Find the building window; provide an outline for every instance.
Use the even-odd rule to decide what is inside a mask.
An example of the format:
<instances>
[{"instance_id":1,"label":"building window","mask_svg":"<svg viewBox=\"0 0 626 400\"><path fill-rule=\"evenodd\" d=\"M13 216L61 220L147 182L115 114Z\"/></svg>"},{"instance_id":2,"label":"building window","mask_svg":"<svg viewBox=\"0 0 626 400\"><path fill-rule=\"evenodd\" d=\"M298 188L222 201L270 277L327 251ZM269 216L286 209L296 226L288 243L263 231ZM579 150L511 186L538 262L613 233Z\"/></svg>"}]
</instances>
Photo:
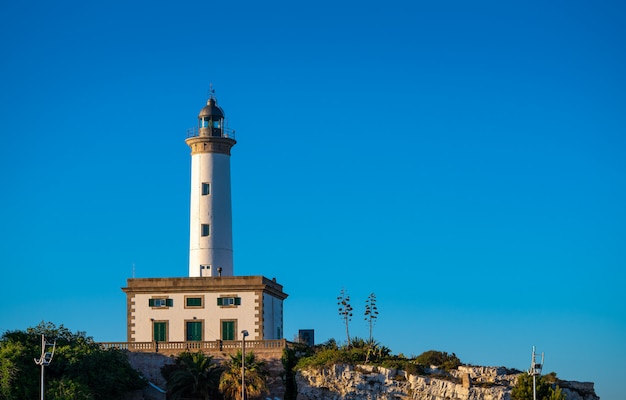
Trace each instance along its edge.
<instances>
[{"instance_id":1,"label":"building window","mask_svg":"<svg viewBox=\"0 0 626 400\"><path fill-rule=\"evenodd\" d=\"M153 321L153 341L158 342L164 342L168 341L167 336L168 332L167 331L167 321Z\"/></svg>"},{"instance_id":2,"label":"building window","mask_svg":"<svg viewBox=\"0 0 626 400\"><path fill-rule=\"evenodd\" d=\"M202 195L209 195L210 193L210 184L205 182L203 182L202 185Z\"/></svg>"},{"instance_id":3,"label":"building window","mask_svg":"<svg viewBox=\"0 0 626 400\"><path fill-rule=\"evenodd\" d=\"M222 320L221 323L221 339L224 340L236 340L236 321L234 320Z\"/></svg>"},{"instance_id":4,"label":"building window","mask_svg":"<svg viewBox=\"0 0 626 400\"><path fill-rule=\"evenodd\" d=\"M204 322L195 320L193 321L185 321L185 328L186 332L185 333L186 341L203 341L202 335L203 331L202 327Z\"/></svg>"},{"instance_id":5,"label":"building window","mask_svg":"<svg viewBox=\"0 0 626 400\"><path fill-rule=\"evenodd\" d=\"M201 227L201 236L205 237L210 235L210 228L208 224L202 224Z\"/></svg>"},{"instance_id":6,"label":"building window","mask_svg":"<svg viewBox=\"0 0 626 400\"><path fill-rule=\"evenodd\" d=\"M210 265L200 265L200 276L203 277L207 276L211 276L211 275L210 271L211 267Z\"/></svg>"},{"instance_id":7,"label":"building window","mask_svg":"<svg viewBox=\"0 0 626 400\"><path fill-rule=\"evenodd\" d=\"M185 296L185 308L203 308L204 298L204 296Z\"/></svg>"},{"instance_id":8,"label":"building window","mask_svg":"<svg viewBox=\"0 0 626 400\"><path fill-rule=\"evenodd\" d=\"M229 307L241 305L241 298L239 297L219 297L217 300L217 304L218 306Z\"/></svg>"},{"instance_id":9,"label":"building window","mask_svg":"<svg viewBox=\"0 0 626 400\"><path fill-rule=\"evenodd\" d=\"M167 298L152 298L150 299L149 300L149 307L158 308L163 308L172 307L173 305L173 299Z\"/></svg>"}]
</instances>

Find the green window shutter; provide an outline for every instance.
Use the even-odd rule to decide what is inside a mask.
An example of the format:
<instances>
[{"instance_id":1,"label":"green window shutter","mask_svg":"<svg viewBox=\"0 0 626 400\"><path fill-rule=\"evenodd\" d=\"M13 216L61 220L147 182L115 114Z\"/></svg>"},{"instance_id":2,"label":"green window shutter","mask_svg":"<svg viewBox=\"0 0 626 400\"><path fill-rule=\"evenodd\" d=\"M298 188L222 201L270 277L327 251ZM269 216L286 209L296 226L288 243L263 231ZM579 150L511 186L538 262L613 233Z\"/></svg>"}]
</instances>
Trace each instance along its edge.
<instances>
[{"instance_id":1,"label":"green window shutter","mask_svg":"<svg viewBox=\"0 0 626 400\"><path fill-rule=\"evenodd\" d=\"M172 307L173 305L173 299L166 299L166 306L168 307Z\"/></svg>"},{"instance_id":2,"label":"green window shutter","mask_svg":"<svg viewBox=\"0 0 626 400\"><path fill-rule=\"evenodd\" d=\"M166 341L166 323L164 322L154 322L153 339L155 341Z\"/></svg>"},{"instance_id":3,"label":"green window shutter","mask_svg":"<svg viewBox=\"0 0 626 400\"><path fill-rule=\"evenodd\" d=\"M202 306L202 299L200 298L191 298L191 297L186 299L186 306L191 307L198 307Z\"/></svg>"},{"instance_id":4,"label":"green window shutter","mask_svg":"<svg viewBox=\"0 0 626 400\"><path fill-rule=\"evenodd\" d=\"M195 322L191 322L191 321L186 323L187 332L186 335L186 340L189 341L201 341L202 339L202 322L199 321Z\"/></svg>"},{"instance_id":5,"label":"green window shutter","mask_svg":"<svg viewBox=\"0 0 626 400\"><path fill-rule=\"evenodd\" d=\"M155 299L149 299L149 307L154 307L155 305Z\"/></svg>"},{"instance_id":6,"label":"green window shutter","mask_svg":"<svg viewBox=\"0 0 626 400\"><path fill-rule=\"evenodd\" d=\"M217 298L217 304L218 306L222 306L223 304L223 298Z\"/></svg>"},{"instance_id":7,"label":"green window shutter","mask_svg":"<svg viewBox=\"0 0 626 400\"><path fill-rule=\"evenodd\" d=\"M236 304L234 305L241 305L241 298L239 297L235 297L234 303Z\"/></svg>"},{"instance_id":8,"label":"green window shutter","mask_svg":"<svg viewBox=\"0 0 626 400\"><path fill-rule=\"evenodd\" d=\"M233 321L222 321L222 340L235 340L235 322Z\"/></svg>"}]
</instances>

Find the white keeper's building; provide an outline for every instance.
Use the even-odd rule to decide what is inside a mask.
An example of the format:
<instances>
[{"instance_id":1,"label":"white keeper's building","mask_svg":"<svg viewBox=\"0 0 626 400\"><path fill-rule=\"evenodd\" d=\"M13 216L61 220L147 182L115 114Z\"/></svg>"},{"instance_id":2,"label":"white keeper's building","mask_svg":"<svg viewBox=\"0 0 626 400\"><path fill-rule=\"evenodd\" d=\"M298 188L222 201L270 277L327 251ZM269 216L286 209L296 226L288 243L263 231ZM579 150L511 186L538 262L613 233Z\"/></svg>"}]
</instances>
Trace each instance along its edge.
<instances>
[{"instance_id":1,"label":"white keeper's building","mask_svg":"<svg viewBox=\"0 0 626 400\"><path fill-rule=\"evenodd\" d=\"M283 302L287 295L276 281L262 276L234 276L233 260L231 195L230 182L230 150L236 144L234 132L225 126L224 112L217 104L216 97L212 94L198 116L198 127L189 134L186 142L191 149L191 177L189 277L169 278L135 278L127 280L127 287L122 288L127 297L127 342L190 342L239 340L243 330L248 331L250 340L268 340L283 339Z\"/></svg>"}]
</instances>

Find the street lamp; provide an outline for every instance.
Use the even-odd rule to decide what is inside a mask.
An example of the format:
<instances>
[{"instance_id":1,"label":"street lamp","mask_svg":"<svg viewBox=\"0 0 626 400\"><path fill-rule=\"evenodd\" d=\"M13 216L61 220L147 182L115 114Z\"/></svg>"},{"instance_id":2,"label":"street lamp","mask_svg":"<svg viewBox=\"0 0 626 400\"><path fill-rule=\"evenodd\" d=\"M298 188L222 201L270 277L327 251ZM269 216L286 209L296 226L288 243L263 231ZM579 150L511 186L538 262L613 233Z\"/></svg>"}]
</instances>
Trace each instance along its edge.
<instances>
[{"instance_id":1,"label":"street lamp","mask_svg":"<svg viewBox=\"0 0 626 400\"><path fill-rule=\"evenodd\" d=\"M49 343L45 340L45 336L43 334L41 335L42 341L42 350L41 357L38 359L35 358L34 360L36 364L41 366L41 392L40 399L44 400L44 367L49 366L52 361L56 345L56 339L53 343ZM50 347L52 347L51 351L47 351Z\"/></svg>"},{"instance_id":2,"label":"street lamp","mask_svg":"<svg viewBox=\"0 0 626 400\"><path fill-rule=\"evenodd\" d=\"M242 337L242 374L241 372L242 378L242 392L241 396L242 400L245 400L245 338L249 335L247 330L243 330L241 331Z\"/></svg>"},{"instance_id":3,"label":"street lamp","mask_svg":"<svg viewBox=\"0 0 626 400\"><path fill-rule=\"evenodd\" d=\"M536 400L536 376L541 375L542 368L544 363L544 352L541 353L541 362L539 363L536 362L536 357L535 346L533 346L532 356L531 363L531 367L528 372L533 378L533 400Z\"/></svg>"}]
</instances>

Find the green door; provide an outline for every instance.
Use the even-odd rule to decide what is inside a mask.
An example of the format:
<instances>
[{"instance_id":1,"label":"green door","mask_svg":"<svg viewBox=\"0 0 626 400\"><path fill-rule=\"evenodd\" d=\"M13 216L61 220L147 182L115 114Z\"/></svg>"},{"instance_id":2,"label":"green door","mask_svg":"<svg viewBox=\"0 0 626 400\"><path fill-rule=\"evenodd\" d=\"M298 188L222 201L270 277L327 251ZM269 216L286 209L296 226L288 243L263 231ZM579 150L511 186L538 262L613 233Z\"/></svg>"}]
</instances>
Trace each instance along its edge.
<instances>
[{"instance_id":1,"label":"green door","mask_svg":"<svg viewBox=\"0 0 626 400\"><path fill-rule=\"evenodd\" d=\"M222 340L235 340L235 321L229 320L231 321L222 321Z\"/></svg>"},{"instance_id":2,"label":"green door","mask_svg":"<svg viewBox=\"0 0 626 400\"><path fill-rule=\"evenodd\" d=\"M188 321L190 322L186 322L186 340L189 341L201 341L202 339L202 322L198 321Z\"/></svg>"},{"instance_id":3,"label":"green door","mask_svg":"<svg viewBox=\"0 0 626 400\"><path fill-rule=\"evenodd\" d=\"M156 342L163 341L167 341L166 324L167 326L166 322L153 322L153 341L158 341Z\"/></svg>"}]
</instances>

